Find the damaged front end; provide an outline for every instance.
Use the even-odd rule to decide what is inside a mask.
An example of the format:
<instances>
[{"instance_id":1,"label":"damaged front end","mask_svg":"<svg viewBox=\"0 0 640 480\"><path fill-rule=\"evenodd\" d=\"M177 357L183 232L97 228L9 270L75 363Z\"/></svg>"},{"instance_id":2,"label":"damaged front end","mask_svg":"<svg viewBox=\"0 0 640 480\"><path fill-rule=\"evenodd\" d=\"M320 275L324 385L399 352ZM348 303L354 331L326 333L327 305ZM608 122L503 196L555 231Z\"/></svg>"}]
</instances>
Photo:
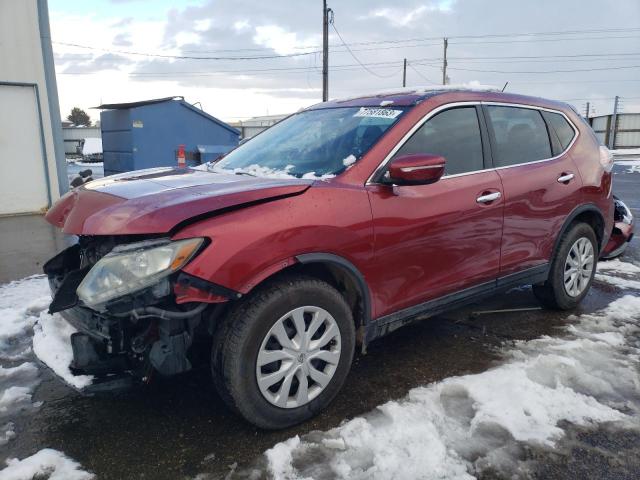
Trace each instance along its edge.
<instances>
[{"instance_id":1,"label":"damaged front end","mask_svg":"<svg viewBox=\"0 0 640 480\"><path fill-rule=\"evenodd\" d=\"M73 373L93 375L108 383L121 384L124 377L148 382L155 370L163 375L172 375L191 370L190 350L195 339L201 332L206 336L209 324L202 319L211 317L213 310L211 304L224 302L237 296L235 292L182 272L182 268L207 245L207 239L198 238L174 241L164 238L155 238L142 240L114 237L81 237L78 243L66 249L48 261L44 266L53 294L50 313L58 312L79 331L72 335L73 360L70 367Z\"/></svg>"}]
</instances>

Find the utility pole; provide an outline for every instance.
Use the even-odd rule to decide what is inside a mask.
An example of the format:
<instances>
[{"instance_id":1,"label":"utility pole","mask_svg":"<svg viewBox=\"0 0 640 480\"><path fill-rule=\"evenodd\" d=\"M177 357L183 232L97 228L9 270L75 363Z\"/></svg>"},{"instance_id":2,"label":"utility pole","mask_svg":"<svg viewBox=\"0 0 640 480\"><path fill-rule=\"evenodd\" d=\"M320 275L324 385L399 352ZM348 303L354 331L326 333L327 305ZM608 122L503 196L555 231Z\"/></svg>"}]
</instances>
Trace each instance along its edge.
<instances>
[{"instance_id":1,"label":"utility pole","mask_svg":"<svg viewBox=\"0 0 640 480\"><path fill-rule=\"evenodd\" d=\"M404 57L403 75L403 79L402 86L405 87L406 87L406 82L407 64L407 59L405 58Z\"/></svg>"},{"instance_id":2,"label":"utility pole","mask_svg":"<svg viewBox=\"0 0 640 480\"><path fill-rule=\"evenodd\" d=\"M589 118L590 106L590 102L587 101L586 104L585 118L588 122Z\"/></svg>"},{"instance_id":3,"label":"utility pole","mask_svg":"<svg viewBox=\"0 0 640 480\"><path fill-rule=\"evenodd\" d=\"M442 80L442 84L445 85L447 84L447 72L446 74L448 62L447 61L448 38L444 37L443 40L444 51L443 60L443 67L442 69L443 73Z\"/></svg>"},{"instance_id":4,"label":"utility pole","mask_svg":"<svg viewBox=\"0 0 640 480\"><path fill-rule=\"evenodd\" d=\"M328 45L328 37L329 15L329 10L327 7L327 0L323 0L323 65L322 69L323 89L323 102L328 101L328 62L329 58Z\"/></svg>"},{"instance_id":5,"label":"utility pole","mask_svg":"<svg viewBox=\"0 0 640 480\"><path fill-rule=\"evenodd\" d=\"M608 149L615 149L615 139L617 131L617 119L619 100L619 96L616 95L614 101L614 107L610 125L609 134L609 142Z\"/></svg>"}]
</instances>

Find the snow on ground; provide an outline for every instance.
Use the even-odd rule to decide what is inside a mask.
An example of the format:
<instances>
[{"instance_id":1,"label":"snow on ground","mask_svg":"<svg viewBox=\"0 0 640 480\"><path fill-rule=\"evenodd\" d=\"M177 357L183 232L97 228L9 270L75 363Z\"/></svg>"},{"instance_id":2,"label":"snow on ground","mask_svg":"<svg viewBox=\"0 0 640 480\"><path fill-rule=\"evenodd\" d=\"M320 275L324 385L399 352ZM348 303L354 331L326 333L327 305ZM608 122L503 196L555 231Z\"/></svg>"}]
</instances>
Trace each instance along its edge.
<instances>
[{"instance_id":1,"label":"snow on ground","mask_svg":"<svg viewBox=\"0 0 640 480\"><path fill-rule=\"evenodd\" d=\"M617 259L609 261L603 261L598 264L598 272L594 278L599 281L624 289L640 290L640 267L628 262L624 262ZM606 272L615 273L615 276L603 274L599 272Z\"/></svg>"},{"instance_id":2,"label":"snow on ground","mask_svg":"<svg viewBox=\"0 0 640 480\"><path fill-rule=\"evenodd\" d=\"M503 351L504 363L482 373L451 378L423 387L415 388L402 400L388 402L372 412L326 432L314 432L301 438L297 436L278 444L265 453L269 471L276 479L333 478L384 479L389 478L468 479L484 472L498 470L507 478L526 467L517 460L523 445L552 447L563 434L561 421L583 426L610 421L621 428L640 428L640 379L638 375L640 360L640 297L628 294L616 300L599 312L569 317L569 323L560 336L517 342ZM600 271L637 276L640 267L623 262L602 262ZM601 273L598 278L610 282L611 275Z\"/></svg>"},{"instance_id":3,"label":"snow on ground","mask_svg":"<svg viewBox=\"0 0 640 480\"><path fill-rule=\"evenodd\" d=\"M96 477L92 474L81 469L81 465L66 456L61 452L51 449L43 449L31 456L21 460L15 459L8 459L6 468L0 472L0 480L30 480L44 478L51 480L87 480Z\"/></svg>"},{"instance_id":4,"label":"snow on ground","mask_svg":"<svg viewBox=\"0 0 640 480\"><path fill-rule=\"evenodd\" d=\"M68 383L78 389L91 384L92 376L73 376L68 368L72 358L70 335L77 330L58 314L50 315L46 311L51 300L50 292L47 279L43 276L33 276L20 281L15 281L0 287L0 359L16 360L28 354L32 349L38 358ZM2 377L2 370L0 370L0 380Z\"/></svg>"},{"instance_id":5,"label":"snow on ground","mask_svg":"<svg viewBox=\"0 0 640 480\"><path fill-rule=\"evenodd\" d=\"M77 331L74 327L69 324L64 318L56 314L52 315L42 312L37 323L34 327L33 349L38 358L69 384L77 388L82 388L92 384L93 376L83 375L76 376L71 373L69 366L73 358L70 339L71 335Z\"/></svg>"},{"instance_id":6,"label":"snow on ground","mask_svg":"<svg viewBox=\"0 0 640 480\"><path fill-rule=\"evenodd\" d=\"M40 382L40 371L36 363L26 360L32 351L57 374L76 387L81 387L90 383L91 377L83 376L73 377L68 367L72 357L69 335L76 330L57 314L49 315L46 311L51 299L48 283L44 276L34 276L0 286L0 360L10 366L0 366L0 447L16 437L15 425L12 419L18 414L35 410L40 407L42 403L33 401L33 392ZM8 459L6 468L0 471L0 480L30 480L34 478L47 478L51 480L69 480L94 478L92 474L82 471L79 465L55 450L45 449L23 460Z\"/></svg>"},{"instance_id":7,"label":"snow on ground","mask_svg":"<svg viewBox=\"0 0 640 480\"><path fill-rule=\"evenodd\" d=\"M67 159L67 174L69 182L83 170L90 169L92 170L92 178L96 179L104 177L104 166L102 162L95 163L84 163L73 161L69 162Z\"/></svg>"},{"instance_id":8,"label":"snow on ground","mask_svg":"<svg viewBox=\"0 0 640 480\"><path fill-rule=\"evenodd\" d=\"M622 153L626 150L618 150L612 151L615 155L615 165L627 167L625 173L640 173L640 149L628 149L628 151L634 153Z\"/></svg>"},{"instance_id":9,"label":"snow on ground","mask_svg":"<svg viewBox=\"0 0 640 480\"><path fill-rule=\"evenodd\" d=\"M632 155L639 155L640 157L640 148L623 148L621 149L616 149L610 150L611 153L617 156Z\"/></svg>"},{"instance_id":10,"label":"snow on ground","mask_svg":"<svg viewBox=\"0 0 640 480\"><path fill-rule=\"evenodd\" d=\"M35 364L25 360L31 351L31 333L39 312L46 308L50 300L47 282L42 276L35 276L0 286L0 360L7 362L8 366L0 366L0 445L5 444L15 437L14 423L10 419L19 412L38 408L39 404L32 401L33 390L39 383L39 370Z\"/></svg>"},{"instance_id":11,"label":"snow on ground","mask_svg":"<svg viewBox=\"0 0 640 480\"><path fill-rule=\"evenodd\" d=\"M640 173L640 159L636 160L620 161L615 162L617 166L618 165L619 165L627 167L625 173Z\"/></svg>"},{"instance_id":12,"label":"snow on ground","mask_svg":"<svg viewBox=\"0 0 640 480\"><path fill-rule=\"evenodd\" d=\"M31 345L30 336L26 335L31 331L37 319L39 312L47 308L51 299L47 280L42 276L33 276L20 281L10 283L0 286L0 359L15 360L22 358L31 351Z\"/></svg>"},{"instance_id":13,"label":"snow on ground","mask_svg":"<svg viewBox=\"0 0 640 480\"><path fill-rule=\"evenodd\" d=\"M614 260L603 261L599 262L597 268L598 272L606 271L610 271L615 272L621 274L627 274L631 275L636 274L640 274L640 267L632 263L628 262L621 261L620 259L612 259Z\"/></svg>"}]
</instances>

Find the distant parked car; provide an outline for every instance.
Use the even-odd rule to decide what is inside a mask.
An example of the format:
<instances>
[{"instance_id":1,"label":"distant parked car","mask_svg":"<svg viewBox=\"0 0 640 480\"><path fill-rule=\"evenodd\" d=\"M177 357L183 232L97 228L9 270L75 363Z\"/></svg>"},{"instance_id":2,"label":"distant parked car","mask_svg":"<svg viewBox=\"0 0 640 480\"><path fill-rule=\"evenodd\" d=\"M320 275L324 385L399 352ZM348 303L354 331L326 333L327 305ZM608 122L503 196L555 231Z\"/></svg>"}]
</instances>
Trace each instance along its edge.
<instances>
[{"instance_id":1,"label":"distant parked car","mask_svg":"<svg viewBox=\"0 0 640 480\"><path fill-rule=\"evenodd\" d=\"M366 96L318 104L286 119L243 144L204 171L186 168L157 168L113 176L81 186L65 195L47 214L47 220L80 240L44 265L54 294L50 312L59 312L80 330L72 336L74 372L105 376L126 373L147 382L153 372L171 376L191 369L194 339L205 339L211 346L211 370L219 393L231 408L262 428L283 428L313 417L330 403L345 382L356 349L408 323L522 284L533 284L533 292L544 306L557 309L574 309L590 290L599 255L613 231L612 159L580 116L565 103L491 91L435 89Z\"/></svg>"},{"instance_id":2,"label":"distant parked car","mask_svg":"<svg viewBox=\"0 0 640 480\"><path fill-rule=\"evenodd\" d=\"M612 259L617 258L623 255L629 242L633 239L634 231L634 218L632 212L623 201L614 196L614 203L615 207L614 216L614 227L609 241L603 251L600 259Z\"/></svg>"}]
</instances>

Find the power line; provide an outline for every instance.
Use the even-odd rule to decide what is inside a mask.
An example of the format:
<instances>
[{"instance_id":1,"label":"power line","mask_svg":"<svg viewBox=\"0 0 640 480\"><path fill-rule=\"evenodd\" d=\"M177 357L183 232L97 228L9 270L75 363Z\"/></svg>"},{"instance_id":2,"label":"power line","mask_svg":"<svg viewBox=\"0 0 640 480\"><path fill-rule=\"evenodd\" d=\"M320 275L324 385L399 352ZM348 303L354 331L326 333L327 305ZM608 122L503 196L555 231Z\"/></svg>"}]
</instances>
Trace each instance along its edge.
<instances>
[{"instance_id":1,"label":"power line","mask_svg":"<svg viewBox=\"0 0 640 480\"><path fill-rule=\"evenodd\" d=\"M432 84L436 84L436 82L435 82L424 75L418 70L409 62L406 64L416 73L422 78L428 82Z\"/></svg>"},{"instance_id":2,"label":"power line","mask_svg":"<svg viewBox=\"0 0 640 480\"><path fill-rule=\"evenodd\" d=\"M297 53L281 55L247 56L218 57L210 56L195 56L175 55L151 53L130 51L114 50L95 47L73 43L57 42L51 42L55 44L73 47L119 54L159 58L176 59L199 60L253 60L272 59L298 57L312 55L318 53L318 51Z\"/></svg>"},{"instance_id":3,"label":"power line","mask_svg":"<svg viewBox=\"0 0 640 480\"><path fill-rule=\"evenodd\" d=\"M631 33L640 31L640 28L618 28L614 29L601 29L519 33L448 36L449 40L453 39L455 44L513 43L536 41L558 41L558 36L571 35L580 35L598 33ZM75 43L55 41L51 43L59 45L118 54L160 58L200 60L252 60L286 58L313 55L320 53L319 46L294 46L294 48L307 50L313 48L317 50L278 55L238 56L173 55L167 54L108 49ZM430 46L425 44L411 45L399 45L403 43L433 41L433 46L440 45L441 37L419 37L417 38L346 43L342 38L342 44L331 45L331 47L345 47L350 54L356 51L378 50L384 48L408 48ZM193 53L198 54L272 50L268 47L261 48L225 49L206 51L185 51L185 53ZM519 40L482 41L488 38L537 37L543 37L552 36L557 38L547 39L540 39L530 38ZM587 39L611 39L622 38L627 39L640 38L636 36L614 36L587 37ZM378 45L378 48L355 50L348 46L362 45ZM566 38L562 40L586 40L583 38ZM475 41L460 42L456 39L471 40ZM397 45L397 46L380 47L380 45Z\"/></svg>"},{"instance_id":4,"label":"power line","mask_svg":"<svg viewBox=\"0 0 640 480\"><path fill-rule=\"evenodd\" d=\"M633 65L631 66L613 66L601 68L575 69L557 70L535 71L512 71L492 70L472 69L456 67L448 67L453 70L466 71L485 73L519 74L542 74L565 73L579 72L600 71L616 70L627 69L640 68L640 65Z\"/></svg>"},{"instance_id":5,"label":"power line","mask_svg":"<svg viewBox=\"0 0 640 480\"><path fill-rule=\"evenodd\" d=\"M334 22L332 22L331 25L333 29L344 46L349 52L354 59L364 70L373 75L379 78L388 78L395 75L397 72L390 75L381 75L371 70L363 63L360 60L353 52L346 43L337 29Z\"/></svg>"}]
</instances>

